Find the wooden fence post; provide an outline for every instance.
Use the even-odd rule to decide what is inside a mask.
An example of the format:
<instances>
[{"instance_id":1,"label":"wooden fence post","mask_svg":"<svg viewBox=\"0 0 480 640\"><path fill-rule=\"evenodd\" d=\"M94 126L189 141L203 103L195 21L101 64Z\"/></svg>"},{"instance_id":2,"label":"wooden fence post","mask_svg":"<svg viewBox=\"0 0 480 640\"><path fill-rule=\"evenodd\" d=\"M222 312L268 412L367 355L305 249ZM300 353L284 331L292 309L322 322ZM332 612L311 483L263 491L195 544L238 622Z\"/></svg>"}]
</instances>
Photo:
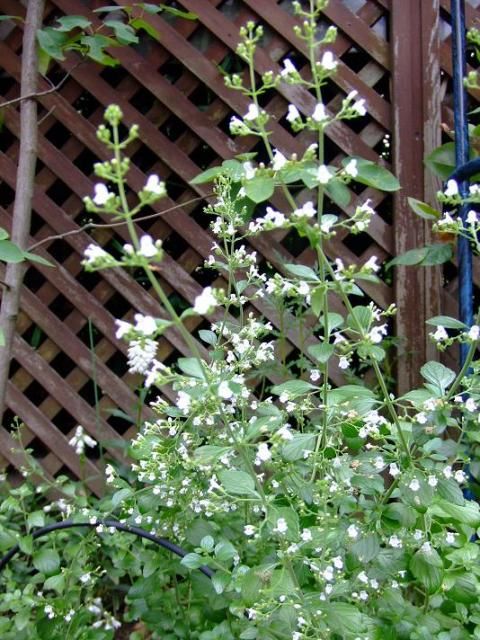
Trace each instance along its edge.
<instances>
[{"instance_id":1,"label":"wooden fence post","mask_svg":"<svg viewBox=\"0 0 480 640\"><path fill-rule=\"evenodd\" d=\"M394 246L397 255L430 242L429 224L416 216L409 208L407 198L412 197L432 203L438 185L433 177L425 171L423 162L424 156L441 143L440 116L440 81L439 0L420 2L416 0L404 0L400 2L394 0L391 4L391 44L392 94L393 168L403 188L394 197ZM440 293L440 268L398 267L395 274L395 297L398 307L396 334L401 341L398 352L397 375L398 391L403 392L419 383L419 369L425 361L437 357L428 337L428 327L424 324L428 318L439 313Z\"/></svg>"}]
</instances>

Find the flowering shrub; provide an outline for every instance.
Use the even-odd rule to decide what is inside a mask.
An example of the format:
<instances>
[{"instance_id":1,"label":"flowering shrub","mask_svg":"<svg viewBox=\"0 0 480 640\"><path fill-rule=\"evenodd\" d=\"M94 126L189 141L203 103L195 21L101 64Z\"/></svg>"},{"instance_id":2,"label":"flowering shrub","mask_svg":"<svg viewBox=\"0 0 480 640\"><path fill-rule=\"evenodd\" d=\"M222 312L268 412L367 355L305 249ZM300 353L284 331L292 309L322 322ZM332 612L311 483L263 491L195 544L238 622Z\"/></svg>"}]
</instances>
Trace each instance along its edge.
<instances>
[{"instance_id":1,"label":"flowering shrub","mask_svg":"<svg viewBox=\"0 0 480 640\"><path fill-rule=\"evenodd\" d=\"M423 385L398 398L391 394L381 369L394 306L383 311L370 302L357 305L363 281L378 282L379 263L375 256L359 267L327 258L328 240L343 228L354 234L365 230L374 212L369 200L355 207L347 217L328 212L328 201L349 205L351 181L391 192L400 186L385 168L357 157L343 159L338 167L325 163L324 131L335 122L365 115L365 101L353 91L345 97L337 113L330 112L322 102L322 89L338 65L329 47L337 33L331 27L318 39L317 21L326 1L311 2L308 12L292 3L303 24L295 31L309 49L310 75L300 72L288 58L279 73L268 72L257 82L252 63L263 29L250 23L242 29L238 50L252 84L246 86L243 75L227 76L227 84L250 99L245 115L231 119L231 133L259 137L270 161L256 164L253 157L228 160L196 177L196 183L214 181L215 202L207 208L215 241L206 265L225 276L226 289L206 287L188 310L178 314L155 275L155 263L162 259L162 245L146 234L139 237L133 216L165 195L165 187L157 176L150 176L134 208L127 201L124 178L130 164L123 151L138 132L133 126L124 140L119 139L120 109L109 106L97 135L113 153L113 160L94 166L101 181L86 202L87 210L111 214L128 225L131 241L117 257L92 244L85 253L85 269L141 268L169 316L167 320L136 314L133 323L117 320L117 337L127 341L129 371L142 375L148 390L168 386L174 393L174 403L159 395L150 405L156 417L145 424L131 447L139 490L127 475L108 465L107 482L114 492L105 505L122 519L173 539L191 551L169 579L149 555L144 582L137 581L126 595L127 617L144 619L156 637L210 640L407 639L480 637L478 544L473 536L480 525L479 505L464 498L465 462L475 478L480 476L475 449L478 445L479 362L474 361L480 330L448 317L432 318L432 337L442 349L458 341L469 344L468 359L459 375L435 360L422 366ZM286 118L293 131L310 131L317 139L299 156L288 157L270 144L269 115L261 106L261 95L281 82L303 86L316 98L309 114L289 105ZM247 240L282 228L305 238L316 258L314 267L296 263L263 270ZM173 328L182 334L191 354L168 366L157 359L157 338ZM279 334L251 303L260 306L284 328L294 319L301 335L298 358L292 363L285 355L286 330ZM371 368L377 380L374 391L352 374L348 383L332 386L331 372L350 374L358 364ZM217 314L211 326L191 336L183 324L188 315ZM43 618L69 615L53 596ZM281 211L266 203L280 191L287 205ZM203 564L216 570L211 581L196 571ZM341 301L342 314L331 308L332 296ZM175 600L177 613L168 604Z\"/></svg>"}]
</instances>

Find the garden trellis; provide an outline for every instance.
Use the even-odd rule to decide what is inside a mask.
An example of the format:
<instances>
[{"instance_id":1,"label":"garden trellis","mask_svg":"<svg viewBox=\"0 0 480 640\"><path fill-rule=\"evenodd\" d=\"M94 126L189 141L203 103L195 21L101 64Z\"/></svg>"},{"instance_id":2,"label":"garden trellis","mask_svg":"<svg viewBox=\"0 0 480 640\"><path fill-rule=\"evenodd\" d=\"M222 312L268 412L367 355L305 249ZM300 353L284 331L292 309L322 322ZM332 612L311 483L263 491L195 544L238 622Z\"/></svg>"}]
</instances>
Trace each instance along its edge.
<instances>
[{"instance_id":1,"label":"garden trellis","mask_svg":"<svg viewBox=\"0 0 480 640\"><path fill-rule=\"evenodd\" d=\"M295 21L288 2L241 0L183 0L182 7L199 15L196 21L147 16L157 37L142 37L139 47L115 49L120 67L103 68L70 55L49 72L54 85L70 74L58 92L38 97L41 117L39 155L31 245L43 242L37 252L55 264L55 269L37 265L29 270L24 288L7 402L9 409L0 432L0 450L4 465L19 469L25 461L9 431L15 414L25 423L24 441L51 477L64 472L84 478L92 491L102 491L95 460L88 460L84 469L68 441L79 423L117 459L124 458L117 437L130 438L135 428L121 416L134 413L138 398L131 390L132 377L126 373L125 344L112 338L114 318L130 318L131 310L162 315L143 282L115 270L93 275L82 272L81 255L92 239L108 247L127 239L123 228L80 230L89 220L81 199L92 191L91 163L106 156L94 133L106 105L116 103L124 110L126 124L139 123L142 136L134 151L130 187L140 189L149 173L158 173L167 182L170 200L162 200L162 209L178 208L139 224L143 230L163 240L166 255L157 272L172 300L179 306L191 304L206 284L221 285L222 280L202 267L212 243L203 209L210 193L208 186L188 184L199 172L237 154L254 151L257 140L248 138L233 139L227 131L231 115L245 113L247 100L225 88L221 70L232 71L237 63L234 54L239 27L251 18L268 26L265 46L256 59L259 74L289 55L302 67L302 53L292 31ZM408 210L406 195L431 202L438 184L423 170L422 157L440 143L441 121L454 128L448 92L440 115L442 84L451 73L448 0L419 3L414 0L334 0L326 12L326 24L336 24L340 35L333 48L341 63L334 82L326 88L325 100L333 109L348 92L356 89L368 106L368 116L351 126L339 122L328 130L327 161L346 154L378 160L380 153L399 178L404 190L393 198L370 189L362 191L362 201L369 197L379 213L366 236L338 236L329 243L328 256L361 263L376 254L381 262L428 241L427 227ZM440 311L455 316L457 285L455 265L450 265L445 287L437 270L411 271L401 267L393 284L388 273L381 285L365 285L365 292L383 309L395 298L401 307L397 335L412 345L412 351L401 356L398 366L398 381L405 389L412 385L414 372L435 352L429 344L424 320ZM15 107L5 109L0 141L0 226L9 228L14 191L19 122ZM297 87L283 86L264 97L276 119L272 142L285 154L297 152L302 143L283 124L290 101L301 111L310 109L315 100ZM1 95L2 102L18 96L22 23L3 23ZM252 243L262 264L310 260L307 251L282 230ZM96 25L101 1L57 0L48 3L45 25L65 14L85 15ZM180 337L173 331L162 339L159 357L167 362L185 349ZM22 7L17 1L0 0L0 12L16 15ZM293 352L300 336L292 326L287 350ZM467 5L467 24L472 24L478 13L474 6ZM269 307L259 303L256 310L276 322ZM189 318L191 332L200 326L197 318ZM394 149L392 158L385 142L387 133ZM41 79L39 90L48 90L51 84ZM333 382L340 381L340 372L333 372ZM345 213L354 208L356 193ZM59 234L66 237L44 241Z\"/></svg>"}]
</instances>

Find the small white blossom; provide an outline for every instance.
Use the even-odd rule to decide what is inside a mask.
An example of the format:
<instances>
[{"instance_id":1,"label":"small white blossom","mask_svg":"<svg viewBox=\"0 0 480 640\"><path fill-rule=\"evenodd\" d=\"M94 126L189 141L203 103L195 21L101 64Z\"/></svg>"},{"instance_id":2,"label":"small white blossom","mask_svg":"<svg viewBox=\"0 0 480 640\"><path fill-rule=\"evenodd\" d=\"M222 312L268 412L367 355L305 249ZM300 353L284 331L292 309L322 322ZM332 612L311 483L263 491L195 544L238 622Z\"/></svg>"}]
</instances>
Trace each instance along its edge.
<instances>
[{"instance_id":1,"label":"small white blossom","mask_svg":"<svg viewBox=\"0 0 480 640\"><path fill-rule=\"evenodd\" d=\"M357 526L352 524L347 529L347 536L354 539L358 537L359 533L358 527Z\"/></svg>"},{"instance_id":2,"label":"small white blossom","mask_svg":"<svg viewBox=\"0 0 480 640\"><path fill-rule=\"evenodd\" d=\"M393 548L400 548L402 547L402 543L401 539L397 536L395 535L391 535L388 541L389 545Z\"/></svg>"},{"instance_id":3,"label":"small white blossom","mask_svg":"<svg viewBox=\"0 0 480 640\"><path fill-rule=\"evenodd\" d=\"M408 486L413 492L417 492L420 488L420 484L418 480L419 479L413 478L415 479L412 479Z\"/></svg>"},{"instance_id":4,"label":"small white blossom","mask_svg":"<svg viewBox=\"0 0 480 640\"><path fill-rule=\"evenodd\" d=\"M457 182L453 179L447 180L447 184L446 188L444 192L445 196L450 197L454 197L458 195L459 195L459 190Z\"/></svg>"},{"instance_id":5,"label":"small white blossom","mask_svg":"<svg viewBox=\"0 0 480 640\"><path fill-rule=\"evenodd\" d=\"M280 72L280 77L284 78L292 74L296 74L299 72L298 71L295 66L288 57L283 62L283 68Z\"/></svg>"},{"instance_id":6,"label":"small white blossom","mask_svg":"<svg viewBox=\"0 0 480 640\"><path fill-rule=\"evenodd\" d=\"M304 542L308 542L312 540L312 534L310 530L308 529L303 529L303 530L301 534L301 538Z\"/></svg>"},{"instance_id":7,"label":"small white blossom","mask_svg":"<svg viewBox=\"0 0 480 640\"><path fill-rule=\"evenodd\" d=\"M273 153L272 167L274 171L277 171L283 168L287 162L288 162L286 157L277 149L275 149Z\"/></svg>"},{"instance_id":8,"label":"small white blossom","mask_svg":"<svg viewBox=\"0 0 480 640\"><path fill-rule=\"evenodd\" d=\"M223 380L220 384L217 391L219 397L225 399L230 399L234 395L232 390L231 389L227 380Z\"/></svg>"},{"instance_id":9,"label":"small white blossom","mask_svg":"<svg viewBox=\"0 0 480 640\"><path fill-rule=\"evenodd\" d=\"M143 235L140 239L139 243L140 243L138 254L144 257L149 258L156 256L159 253L161 241L154 242L151 236L147 235Z\"/></svg>"},{"instance_id":10,"label":"small white blossom","mask_svg":"<svg viewBox=\"0 0 480 640\"><path fill-rule=\"evenodd\" d=\"M160 179L158 175L152 173L147 179L147 181L144 187L144 190L154 194L160 196L165 194L165 184Z\"/></svg>"},{"instance_id":11,"label":"small white blossom","mask_svg":"<svg viewBox=\"0 0 480 640\"><path fill-rule=\"evenodd\" d=\"M313 218L316 214L316 210L312 202L308 201L301 207L293 211L293 216L297 218Z\"/></svg>"},{"instance_id":12,"label":"small white blossom","mask_svg":"<svg viewBox=\"0 0 480 640\"><path fill-rule=\"evenodd\" d=\"M430 475L428 478L428 485L432 487L436 487L438 483L438 479L434 475Z\"/></svg>"},{"instance_id":13,"label":"small white blossom","mask_svg":"<svg viewBox=\"0 0 480 640\"><path fill-rule=\"evenodd\" d=\"M378 263L378 257L374 255L370 257L368 261L365 263L364 268L374 272L378 272L380 268L380 266Z\"/></svg>"},{"instance_id":14,"label":"small white blossom","mask_svg":"<svg viewBox=\"0 0 480 640\"><path fill-rule=\"evenodd\" d=\"M114 194L108 190L105 184L101 183L97 183L94 187L95 194L93 198L93 202L98 206L103 206Z\"/></svg>"},{"instance_id":15,"label":"small white blossom","mask_svg":"<svg viewBox=\"0 0 480 640\"><path fill-rule=\"evenodd\" d=\"M257 450L255 463L260 464L261 462L265 462L271 459L272 455L267 443L263 442L258 445Z\"/></svg>"},{"instance_id":16,"label":"small white blossom","mask_svg":"<svg viewBox=\"0 0 480 640\"><path fill-rule=\"evenodd\" d=\"M137 331L145 336L151 336L156 332L157 328L156 320L151 316L145 316L139 313L134 315L135 323L135 327L136 331Z\"/></svg>"},{"instance_id":17,"label":"small white blossom","mask_svg":"<svg viewBox=\"0 0 480 640\"><path fill-rule=\"evenodd\" d=\"M330 181L333 176L326 165L322 164L318 169L317 174L317 179L320 184L326 184Z\"/></svg>"},{"instance_id":18,"label":"small white blossom","mask_svg":"<svg viewBox=\"0 0 480 640\"><path fill-rule=\"evenodd\" d=\"M477 325L472 325L468 332L468 338L474 341L478 340L480 337L480 327Z\"/></svg>"},{"instance_id":19,"label":"small white blossom","mask_svg":"<svg viewBox=\"0 0 480 640\"><path fill-rule=\"evenodd\" d=\"M354 178L358 175L357 159L353 158L352 158L347 164L344 168L344 172L348 175Z\"/></svg>"},{"instance_id":20,"label":"small white blossom","mask_svg":"<svg viewBox=\"0 0 480 640\"><path fill-rule=\"evenodd\" d=\"M286 534L288 530L288 525L285 519L284 518L281 518L277 519L276 525L273 531L282 535Z\"/></svg>"},{"instance_id":21,"label":"small white blossom","mask_svg":"<svg viewBox=\"0 0 480 640\"><path fill-rule=\"evenodd\" d=\"M244 528L244 534L247 536L251 536L255 534L256 530L255 526L251 525L245 525Z\"/></svg>"},{"instance_id":22,"label":"small white blossom","mask_svg":"<svg viewBox=\"0 0 480 640\"><path fill-rule=\"evenodd\" d=\"M400 470L397 464L395 463L391 463L389 466L389 474L393 477L395 477L399 475L400 474Z\"/></svg>"},{"instance_id":23,"label":"small white blossom","mask_svg":"<svg viewBox=\"0 0 480 640\"><path fill-rule=\"evenodd\" d=\"M461 484L466 482L467 480L467 476L463 470L458 470L454 472L454 478L457 483Z\"/></svg>"},{"instance_id":24,"label":"small white blossom","mask_svg":"<svg viewBox=\"0 0 480 640\"><path fill-rule=\"evenodd\" d=\"M312 114L312 118L315 122L319 123L323 123L329 119L329 117L326 111L325 106L323 103L317 103L314 110Z\"/></svg>"},{"instance_id":25,"label":"small white blossom","mask_svg":"<svg viewBox=\"0 0 480 640\"><path fill-rule=\"evenodd\" d=\"M330 71L335 70L338 64L338 63L335 59L333 53L330 51L326 51L323 55L320 63L324 70Z\"/></svg>"},{"instance_id":26,"label":"small white blossom","mask_svg":"<svg viewBox=\"0 0 480 640\"><path fill-rule=\"evenodd\" d=\"M443 326L438 326L435 332L431 335L434 341L439 342L448 339L448 334Z\"/></svg>"},{"instance_id":27,"label":"small white blossom","mask_svg":"<svg viewBox=\"0 0 480 640\"><path fill-rule=\"evenodd\" d=\"M454 544L455 542L455 538L457 534L453 532L448 531L446 534L446 543L449 544Z\"/></svg>"},{"instance_id":28,"label":"small white blossom","mask_svg":"<svg viewBox=\"0 0 480 640\"><path fill-rule=\"evenodd\" d=\"M251 103L248 108L247 112L244 116L244 120L248 121L252 121L258 118L260 114L258 107L255 104Z\"/></svg>"},{"instance_id":29,"label":"small white blossom","mask_svg":"<svg viewBox=\"0 0 480 640\"><path fill-rule=\"evenodd\" d=\"M296 106L292 104L291 103L288 107L288 112L286 117L287 121L291 123L301 118L300 114Z\"/></svg>"},{"instance_id":30,"label":"small white blossom","mask_svg":"<svg viewBox=\"0 0 480 640\"><path fill-rule=\"evenodd\" d=\"M87 264L94 264L101 259L108 258L109 254L102 248L97 245L89 244L84 251L84 256Z\"/></svg>"},{"instance_id":31,"label":"small white blossom","mask_svg":"<svg viewBox=\"0 0 480 640\"><path fill-rule=\"evenodd\" d=\"M75 448L75 453L78 455L83 455L86 446L92 448L96 446L97 442L85 432L82 426L78 425L76 428L74 435L69 441L69 445Z\"/></svg>"},{"instance_id":32,"label":"small white blossom","mask_svg":"<svg viewBox=\"0 0 480 640\"><path fill-rule=\"evenodd\" d=\"M193 309L195 312L201 315L207 314L211 309L217 306L217 301L212 291L212 287L206 287L200 295L196 297Z\"/></svg>"},{"instance_id":33,"label":"small white blossom","mask_svg":"<svg viewBox=\"0 0 480 640\"><path fill-rule=\"evenodd\" d=\"M128 357L129 373L135 373L146 374L155 358L157 347L156 341L149 338L145 339L137 340L132 340L129 345L128 352Z\"/></svg>"},{"instance_id":34,"label":"small white blossom","mask_svg":"<svg viewBox=\"0 0 480 640\"><path fill-rule=\"evenodd\" d=\"M477 212L473 210L469 210L467 214L466 219L467 223L471 224L472 225L477 223L478 221L478 219Z\"/></svg>"},{"instance_id":35,"label":"small white blossom","mask_svg":"<svg viewBox=\"0 0 480 640\"><path fill-rule=\"evenodd\" d=\"M341 356L339 360L339 361L338 365L340 369L345 370L349 368L350 364L350 363L347 357L345 356Z\"/></svg>"}]
</instances>

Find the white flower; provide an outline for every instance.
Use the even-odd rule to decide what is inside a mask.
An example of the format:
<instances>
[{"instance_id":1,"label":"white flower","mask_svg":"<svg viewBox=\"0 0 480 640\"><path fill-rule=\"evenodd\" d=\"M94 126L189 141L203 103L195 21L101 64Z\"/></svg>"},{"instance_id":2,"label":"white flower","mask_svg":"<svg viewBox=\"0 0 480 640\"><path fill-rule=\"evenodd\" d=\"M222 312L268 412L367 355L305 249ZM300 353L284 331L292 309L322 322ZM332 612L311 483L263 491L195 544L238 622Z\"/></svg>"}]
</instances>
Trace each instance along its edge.
<instances>
[{"instance_id":1,"label":"white flower","mask_svg":"<svg viewBox=\"0 0 480 640\"><path fill-rule=\"evenodd\" d=\"M105 184L101 183L97 183L94 187L95 194L93 198L94 203L99 206L103 206L114 194L108 191L108 189Z\"/></svg>"},{"instance_id":2,"label":"white flower","mask_svg":"<svg viewBox=\"0 0 480 640\"><path fill-rule=\"evenodd\" d=\"M423 412L418 412L414 417L417 423L420 424L426 424L428 420L428 419L427 415Z\"/></svg>"},{"instance_id":3,"label":"white flower","mask_svg":"<svg viewBox=\"0 0 480 640\"><path fill-rule=\"evenodd\" d=\"M448 334L443 326L438 326L435 332L431 335L434 341L439 342L448 339Z\"/></svg>"},{"instance_id":4,"label":"white flower","mask_svg":"<svg viewBox=\"0 0 480 640\"><path fill-rule=\"evenodd\" d=\"M418 480L419 479L413 478L415 479L412 479L408 486L413 492L417 492L420 488L420 484Z\"/></svg>"},{"instance_id":5,"label":"white flower","mask_svg":"<svg viewBox=\"0 0 480 640\"><path fill-rule=\"evenodd\" d=\"M446 543L449 544L454 544L455 542L455 538L457 534L453 532L448 531L446 534Z\"/></svg>"},{"instance_id":6,"label":"white flower","mask_svg":"<svg viewBox=\"0 0 480 640\"><path fill-rule=\"evenodd\" d=\"M246 536L250 536L254 535L256 530L255 526L251 525L245 525L244 528L244 533Z\"/></svg>"},{"instance_id":7,"label":"white flower","mask_svg":"<svg viewBox=\"0 0 480 640\"><path fill-rule=\"evenodd\" d=\"M476 211L472 210L469 210L467 214L466 219L467 223L471 224L472 225L477 223L478 221L478 219Z\"/></svg>"},{"instance_id":8,"label":"white flower","mask_svg":"<svg viewBox=\"0 0 480 640\"><path fill-rule=\"evenodd\" d=\"M352 524L347 529L347 534L350 538L354 539L358 537L359 533L359 531L356 525Z\"/></svg>"},{"instance_id":9,"label":"white flower","mask_svg":"<svg viewBox=\"0 0 480 640\"><path fill-rule=\"evenodd\" d=\"M288 112L286 117L287 121L291 122L291 123L301 118L300 114L296 106L292 104L291 103L288 107Z\"/></svg>"},{"instance_id":10,"label":"white flower","mask_svg":"<svg viewBox=\"0 0 480 640\"><path fill-rule=\"evenodd\" d=\"M352 158L347 164L344 168L344 172L348 175L354 178L358 175L357 159L353 158Z\"/></svg>"},{"instance_id":11,"label":"white flower","mask_svg":"<svg viewBox=\"0 0 480 640\"><path fill-rule=\"evenodd\" d=\"M392 548L401 548L402 546L402 542L400 538L397 537L399 536L393 535L389 538L388 542L389 544Z\"/></svg>"},{"instance_id":12,"label":"white flower","mask_svg":"<svg viewBox=\"0 0 480 640\"><path fill-rule=\"evenodd\" d=\"M449 465L445 467L444 468L442 472L443 474L446 479L449 479L453 476L452 467Z\"/></svg>"},{"instance_id":13,"label":"white flower","mask_svg":"<svg viewBox=\"0 0 480 640\"><path fill-rule=\"evenodd\" d=\"M468 411L473 412L475 412L477 409L478 408L476 403L473 398L468 398L465 403L465 407Z\"/></svg>"},{"instance_id":14,"label":"white flower","mask_svg":"<svg viewBox=\"0 0 480 640\"><path fill-rule=\"evenodd\" d=\"M129 372L134 373L147 374L150 367L155 358L157 347L156 341L148 338L147 339L137 340L133 340L130 342L127 354L128 358Z\"/></svg>"},{"instance_id":15,"label":"white flower","mask_svg":"<svg viewBox=\"0 0 480 640\"><path fill-rule=\"evenodd\" d=\"M140 246L138 252L138 254L144 257L149 258L156 256L159 252L160 246L160 241L157 240L155 243L150 235L143 235L140 239Z\"/></svg>"},{"instance_id":16,"label":"white flower","mask_svg":"<svg viewBox=\"0 0 480 640\"><path fill-rule=\"evenodd\" d=\"M320 63L323 68L324 69L328 71L334 70L337 67L338 63L335 59L333 53L330 51L326 51L323 55Z\"/></svg>"},{"instance_id":17,"label":"white flower","mask_svg":"<svg viewBox=\"0 0 480 640\"><path fill-rule=\"evenodd\" d=\"M459 191L457 182L453 179L451 179L447 181L447 185L444 191L445 196L450 197L454 197L458 195L459 195Z\"/></svg>"},{"instance_id":18,"label":"white flower","mask_svg":"<svg viewBox=\"0 0 480 640\"><path fill-rule=\"evenodd\" d=\"M322 164L318 169L317 174L317 179L320 184L326 184L330 181L333 176L326 165Z\"/></svg>"},{"instance_id":19,"label":"white flower","mask_svg":"<svg viewBox=\"0 0 480 640\"><path fill-rule=\"evenodd\" d=\"M312 540L312 534L310 530L308 529L303 529L301 534L301 538L304 542L308 542Z\"/></svg>"},{"instance_id":20,"label":"white flower","mask_svg":"<svg viewBox=\"0 0 480 640\"><path fill-rule=\"evenodd\" d=\"M316 209L311 201L307 201L301 208L294 210L293 216L299 218L313 218L316 214Z\"/></svg>"},{"instance_id":21,"label":"white flower","mask_svg":"<svg viewBox=\"0 0 480 640\"><path fill-rule=\"evenodd\" d=\"M320 371L317 369L312 369L309 376L311 381L314 382L318 381L320 379L321 375Z\"/></svg>"},{"instance_id":22,"label":"white flower","mask_svg":"<svg viewBox=\"0 0 480 640\"><path fill-rule=\"evenodd\" d=\"M380 268L380 266L378 263L378 257L374 255L370 257L366 263L365 262L364 268L374 272L378 272Z\"/></svg>"},{"instance_id":23,"label":"white flower","mask_svg":"<svg viewBox=\"0 0 480 640\"><path fill-rule=\"evenodd\" d=\"M133 329L133 326L129 323L118 319L114 321L118 328L115 334L116 339L120 339L132 329Z\"/></svg>"},{"instance_id":24,"label":"white flower","mask_svg":"<svg viewBox=\"0 0 480 640\"><path fill-rule=\"evenodd\" d=\"M217 301L212 291L212 287L209 286L205 288L201 294L195 298L195 301L193 309L197 314L203 315L209 312L213 308L217 305Z\"/></svg>"},{"instance_id":25,"label":"white flower","mask_svg":"<svg viewBox=\"0 0 480 640\"><path fill-rule=\"evenodd\" d=\"M468 336L470 339L475 341L479 339L480 335L480 327L477 325L472 325L469 330L468 332Z\"/></svg>"},{"instance_id":26,"label":"white flower","mask_svg":"<svg viewBox=\"0 0 480 640\"><path fill-rule=\"evenodd\" d=\"M467 477L464 471L460 470L456 470L454 474L454 479L455 479L457 483L461 484L467 481Z\"/></svg>"},{"instance_id":27,"label":"white flower","mask_svg":"<svg viewBox=\"0 0 480 640\"><path fill-rule=\"evenodd\" d=\"M324 122L329 119L329 117L326 111L325 106L323 103L317 103L313 112L312 116L311 116L314 121L320 123Z\"/></svg>"},{"instance_id":28,"label":"white flower","mask_svg":"<svg viewBox=\"0 0 480 640\"><path fill-rule=\"evenodd\" d=\"M75 453L78 455L82 455L85 450L85 446L92 448L96 446L97 442L87 434L84 431L83 427L80 425L76 427L74 436L69 440L69 445L75 448Z\"/></svg>"},{"instance_id":29,"label":"white flower","mask_svg":"<svg viewBox=\"0 0 480 640\"><path fill-rule=\"evenodd\" d=\"M271 459L272 455L267 443L263 442L258 445L256 456L256 461L255 459L256 464L260 464L261 462L265 462Z\"/></svg>"},{"instance_id":30,"label":"white flower","mask_svg":"<svg viewBox=\"0 0 480 640\"><path fill-rule=\"evenodd\" d=\"M367 111L365 105L365 99L360 99L353 104L352 108L359 116L363 116L366 115Z\"/></svg>"},{"instance_id":31,"label":"white flower","mask_svg":"<svg viewBox=\"0 0 480 640\"><path fill-rule=\"evenodd\" d=\"M381 456L377 456L374 461L374 466L376 470L380 471L384 468L385 464L383 459Z\"/></svg>"},{"instance_id":32,"label":"white flower","mask_svg":"<svg viewBox=\"0 0 480 640\"><path fill-rule=\"evenodd\" d=\"M277 519L276 525L273 531L279 533L283 535L288 531L288 525L285 519L284 518L281 518Z\"/></svg>"},{"instance_id":33,"label":"white flower","mask_svg":"<svg viewBox=\"0 0 480 640\"><path fill-rule=\"evenodd\" d=\"M350 364L348 358L345 356L341 356L339 360L339 361L338 365L340 369L345 370L349 368Z\"/></svg>"},{"instance_id":34,"label":"white flower","mask_svg":"<svg viewBox=\"0 0 480 640\"><path fill-rule=\"evenodd\" d=\"M53 608L52 605L48 604L46 606L45 604L44 611L45 613L49 619L53 619L55 617L55 613Z\"/></svg>"},{"instance_id":35,"label":"white flower","mask_svg":"<svg viewBox=\"0 0 480 640\"><path fill-rule=\"evenodd\" d=\"M260 113L258 107L253 103L251 103L248 108L247 112L244 116L244 120L248 121L252 121L258 118Z\"/></svg>"},{"instance_id":36,"label":"white flower","mask_svg":"<svg viewBox=\"0 0 480 640\"><path fill-rule=\"evenodd\" d=\"M87 584L91 579L91 575L90 573L86 573L80 576L80 580L83 584Z\"/></svg>"},{"instance_id":37,"label":"white flower","mask_svg":"<svg viewBox=\"0 0 480 640\"><path fill-rule=\"evenodd\" d=\"M191 403L191 396L189 395L185 392L180 390L178 393L176 401L176 406L185 414L187 413L190 407Z\"/></svg>"},{"instance_id":38,"label":"white flower","mask_svg":"<svg viewBox=\"0 0 480 640\"><path fill-rule=\"evenodd\" d=\"M145 336L150 336L156 332L157 328L156 320L151 316L145 316L139 313L134 315L135 323L135 328L138 332L143 334ZM121 322L120 320L116 322Z\"/></svg>"},{"instance_id":39,"label":"white flower","mask_svg":"<svg viewBox=\"0 0 480 640\"><path fill-rule=\"evenodd\" d=\"M109 257L109 254L103 249L97 245L89 244L84 251L84 255L87 263L94 264L97 260Z\"/></svg>"},{"instance_id":40,"label":"white flower","mask_svg":"<svg viewBox=\"0 0 480 640\"><path fill-rule=\"evenodd\" d=\"M283 168L287 162L288 162L286 157L277 149L275 149L273 153L274 155L272 163L272 167L274 171L277 171Z\"/></svg>"},{"instance_id":41,"label":"white flower","mask_svg":"<svg viewBox=\"0 0 480 640\"><path fill-rule=\"evenodd\" d=\"M428 485L432 487L436 487L438 483L438 478L437 480L436 476L430 475L428 478Z\"/></svg>"},{"instance_id":42,"label":"white flower","mask_svg":"<svg viewBox=\"0 0 480 640\"><path fill-rule=\"evenodd\" d=\"M234 395L233 392L230 387L228 381L224 380L220 384L217 391L219 397L225 399L229 399Z\"/></svg>"},{"instance_id":43,"label":"white flower","mask_svg":"<svg viewBox=\"0 0 480 640\"><path fill-rule=\"evenodd\" d=\"M283 68L280 72L280 77L285 77L291 74L295 74L298 73L298 72L295 66L291 61L290 59L286 58L283 62L284 67Z\"/></svg>"},{"instance_id":44,"label":"white flower","mask_svg":"<svg viewBox=\"0 0 480 640\"><path fill-rule=\"evenodd\" d=\"M395 477L399 475L400 474L400 470L397 464L395 463L391 463L389 466L389 474L393 477Z\"/></svg>"},{"instance_id":45,"label":"white flower","mask_svg":"<svg viewBox=\"0 0 480 640\"><path fill-rule=\"evenodd\" d=\"M379 343L383 340L383 336L388 334L387 325L385 324L380 326L376 326L371 329L368 335L369 339L375 344Z\"/></svg>"},{"instance_id":46,"label":"white flower","mask_svg":"<svg viewBox=\"0 0 480 640\"><path fill-rule=\"evenodd\" d=\"M333 564L336 569L340 570L343 568L344 564L342 559L341 556L335 556L332 560Z\"/></svg>"},{"instance_id":47,"label":"white flower","mask_svg":"<svg viewBox=\"0 0 480 640\"><path fill-rule=\"evenodd\" d=\"M158 175L152 173L147 179L147 181L144 187L144 190L159 196L165 194L165 184L160 179Z\"/></svg>"},{"instance_id":48,"label":"white flower","mask_svg":"<svg viewBox=\"0 0 480 640\"><path fill-rule=\"evenodd\" d=\"M328 234L333 226L334 226L335 221L331 218L330 219L328 218L324 221L322 217L322 221L320 227L322 232L326 234Z\"/></svg>"}]
</instances>

